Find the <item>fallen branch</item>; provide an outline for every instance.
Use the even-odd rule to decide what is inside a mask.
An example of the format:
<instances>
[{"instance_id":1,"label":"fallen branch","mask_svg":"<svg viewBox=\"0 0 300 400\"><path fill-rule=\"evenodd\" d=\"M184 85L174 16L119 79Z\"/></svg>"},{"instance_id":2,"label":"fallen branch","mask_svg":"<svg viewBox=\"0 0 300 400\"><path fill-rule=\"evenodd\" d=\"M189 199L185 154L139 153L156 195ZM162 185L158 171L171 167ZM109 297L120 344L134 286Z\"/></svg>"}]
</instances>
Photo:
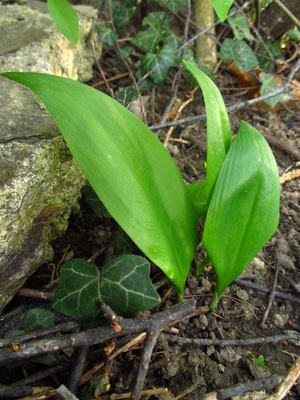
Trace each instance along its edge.
<instances>
[{"instance_id":1,"label":"fallen branch","mask_svg":"<svg viewBox=\"0 0 300 400\"><path fill-rule=\"evenodd\" d=\"M180 345L207 346L218 346L222 347L229 346L245 346L261 344L282 342L280 341L285 340L289 340L291 339L296 340L300 340L300 333L289 333L291 334L281 335L267 336L258 338L234 339L227 340L217 339L195 339L180 337L175 335L167 334L163 334L169 342L174 343Z\"/></svg>"},{"instance_id":2,"label":"fallen branch","mask_svg":"<svg viewBox=\"0 0 300 400\"><path fill-rule=\"evenodd\" d=\"M271 292L270 293L270 294L267 307L263 316L261 323L261 327L264 328L264 326L270 310L275 297L275 290L277 285L279 268L279 264L277 261L276 267L274 280Z\"/></svg>"}]
</instances>

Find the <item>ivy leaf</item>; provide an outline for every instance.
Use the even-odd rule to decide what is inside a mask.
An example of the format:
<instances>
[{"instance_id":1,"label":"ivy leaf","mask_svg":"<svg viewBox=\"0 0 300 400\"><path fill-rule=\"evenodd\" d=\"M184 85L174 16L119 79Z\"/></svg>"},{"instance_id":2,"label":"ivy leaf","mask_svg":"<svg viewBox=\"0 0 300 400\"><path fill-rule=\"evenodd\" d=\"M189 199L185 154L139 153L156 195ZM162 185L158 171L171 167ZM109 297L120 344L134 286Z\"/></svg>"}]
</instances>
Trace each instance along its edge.
<instances>
[{"instance_id":1,"label":"ivy leaf","mask_svg":"<svg viewBox=\"0 0 300 400\"><path fill-rule=\"evenodd\" d=\"M116 96L115 99L121 104L125 107L129 106L128 105L139 97L139 92L133 87L127 87L119 92Z\"/></svg>"},{"instance_id":2,"label":"ivy leaf","mask_svg":"<svg viewBox=\"0 0 300 400\"><path fill-rule=\"evenodd\" d=\"M187 4L186 0L164 0L163 4L160 0L155 0L155 2L162 6L162 5L168 8L171 12L176 13L180 12L178 11L182 11L186 10L186 6Z\"/></svg>"},{"instance_id":3,"label":"ivy leaf","mask_svg":"<svg viewBox=\"0 0 300 400\"><path fill-rule=\"evenodd\" d=\"M148 53L142 58L141 65L141 69L143 74L145 74L152 69L152 74L151 72L150 76L156 85L162 86L165 82L167 78L168 74L168 69L171 67L176 65L176 55L173 48L169 46L165 45L156 53Z\"/></svg>"},{"instance_id":4,"label":"ivy leaf","mask_svg":"<svg viewBox=\"0 0 300 400\"><path fill-rule=\"evenodd\" d=\"M269 50L269 52L267 51L264 46L260 46L256 54L259 62L260 67L267 72L271 70L274 63L274 62L271 58L269 53L270 51L271 52L275 60L283 57L280 54L281 46L281 42L279 41L272 42L270 39L266 39L265 42L266 45Z\"/></svg>"},{"instance_id":5,"label":"ivy leaf","mask_svg":"<svg viewBox=\"0 0 300 400\"><path fill-rule=\"evenodd\" d=\"M130 56L134 49L132 46L125 46L121 48L121 53L123 57L127 60L128 60Z\"/></svg>"},{"instance_id":6,"label":"ivy leaf","mask_svg":"<svg viewBox=\"0 0 300 400\"><path fill-rule=\"evenodd\" d=\"M111 28L111 27L106 24L100 24L99 27L100 32L101 36L101 42L104 43L109 44L107 45L111 46L117 41L118 37L118 36Z\"/></svg>"},{"instance_id":7,"label":"ivy leaf","mask_svg":"<svg viewBox=\"0 0 300 400\"><path fill-rule=\"evenodd\" d=\"M219 55L221 59L225 62L234 61L236 65L240 70L245 71L249 71L258 64L258 60L256 56L250 47L243 40L239 41L228 38L226 38L223 42L221 46Z\"/></svg>"},{"instance_id":8,"label":"ivy leaf","mask_svg":"<svg viewBox=\"0 0 300 400\"><path fill-rule=\"evenodd\" d=\"M260 133L247 123L242 121L237 135L228 152L216 182L208 209L203 234L203 243L217 273L217 287L211 307L215 306L221 294L232 281L237 278L275 232L278 226L279 214L280 186L277 165L269 145Z\"/></svg>"},{"instance_id":9,"label":"ivy leaf","mask_svg":"<svg viewBox=\"0 0 300 400\"><path fill-rule=\"evenodd\" d=\"M62 265L60 272L60 280L59 285L54 297L53 309L61 313L72 317L82 325L88 325L98 317L100 313L99 305L100 303L99 296L100 274L96 266L80 258L73 258Z\"/></svg>"},{"instance_id":10,"label":"ivy leaf","mask_svg":"<svg viewBox=\"0 0 300 400\"><path fill-rule=\"evenodd\" d=\"M267 94L276 89L280 87L279 86L275 78L270 74L263 72L262 73L262 84L260 90L261 95L263 95ZM266 102L270 107L274 108L275 107L277 103L286 101L290 98L290 94L280 94L267 100L265 100L265 104Z\"/></svg>"},{"instance_id":11,"label":"ivy leaf","mask_svg":"<svg viewBox=\"0 0 300 400\"><path fill-rule=\"evenodd\" d=\"M226 18L229 10L234 0L211 0L212 5L219 19L223 22Z\"/></svg>"},{"instance_id":12,"label":"ivy leaf","mask_svg":"<svg viewBox=\"0 0 300 400\"><path fill-rule=\"evenodd\" d=\"M237 40L247 39L250 40L254 40L254 36L250 33L248 21L246 17L240 13L238 13L227 19L233 31L234 35Z\"/></svg>"},{"instance_id":13,"label":"ivy leaf","mask_svg":"<svg viewBox=\"0 0 300 400\"><path fill-rule=\"evenodd\" d=\"M168 30L163 36L163 42L174 49L176 49L180 47L183 43L182 39L178 36L171 30ZM179 56L180 58L180 55Z\"/></svg>"},{"instance_id":14,"label":"ivy leaf","mask_svg":"<svg viewBox=\"0 0 300 400\"><path fill-rule=\"evenodd\" d=\"M113 13L113 18L114 26L117 31L121 31L128 23L132 17L134 15L135 11L134 7L130 6L130 4L126 4L126 2L123 4L119 2L114 2Z\"/></svg>"},{"instance_id":15,"label":"ivy leaf","mask_svg":"<svg viewBox=\"0 0 300 400\"><path fill-rule=\"evenodd\" d=\"M125 254L114 259L104 266L101 271L101 282L100 293L101 301L108 305L119 315L126 317L130 317L135 316L138 311L150 309L158 305L161 300L150 279L150 264L146 259L140 256Z\"/></svg>"},{"instance_id":16,"label":"ivy leaf","mask_svg":"<svg viewBox=\"0 0 300 400\"><path fill-rule=\"evenodd\" d=\"M51 327L55 324L55 314L50 311L43 309L39 308L35 308L28 311L25 315L22 323L24 331L27 332L38 330Z\"/></svg>"},{"instance_id":17,"label":"ivy leaf","mask_svg":"<svg viewBox=\"0 0 300 400\"><path fill-rule=\"evenodd\" d=\"M143 49L147 52L154 53L156 50L159 43L163 40L163 36L164 30L169 28L172 25L173 17L165 13L161 12L157 12L155 13L151 13L143 19L143 26L149 26L149 29L138 33L135 38L131 42L131 43Z\"/></svg>"},{"instance_id":18,"label":"ivy leaf","mask_svg":"<svg viewBox=\"0 0 300 400\"><path fill-rule=\"evenodd\" d=\"M75 44L79 41L79 24L77 15L75 11L72 7L67 0L48 0L47 2L48 10L58 29L68 40Z\"/></svg>"}]
</instances>

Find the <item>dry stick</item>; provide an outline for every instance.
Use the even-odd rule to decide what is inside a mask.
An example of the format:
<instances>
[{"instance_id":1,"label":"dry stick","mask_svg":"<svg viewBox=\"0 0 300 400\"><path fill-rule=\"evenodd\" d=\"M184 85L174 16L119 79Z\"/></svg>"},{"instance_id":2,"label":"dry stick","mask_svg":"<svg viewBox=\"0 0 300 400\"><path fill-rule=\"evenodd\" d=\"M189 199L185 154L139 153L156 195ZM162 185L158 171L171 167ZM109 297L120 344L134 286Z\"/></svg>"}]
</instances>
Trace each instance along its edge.
<instances>
[{"instance_id":1,"label":"dry stick","mask_svg":"<svg viewBox=\"0 0 300 400\"><path fill-rule=\"evenodd\" d=\"M274 394L265 398L264 400L279 400L284 399L284 398L288 393L291 388L296 382L300 374L300 356L298 356L295 362L284 377L282 381Z\"/></svg>"},{"instance_id":2,"label":"dry stick","mask_svg":"<svg viewBox=\"0 0 300 400\"><path fill-rule=\"evenodd\" d=\"M148 317L137 319L126 319L119 321L122 329L120 332L115 332L113 328L107 326L69 334L61 337L50 338L21 344L19 349L15 352L12 348L4 349L0 352L0 366L4 366L13 361L27 359L34 356L49 353L69 347L76 347L84 345L90 345L99 344L112 338L151 330L155 325L160 331L182 320L190 317L195 311L195 299L186 301L182 302L162 312L154 314Z\"/></svg>"},{"instance_id":3,"label":"dry stick","mask_svg":"<svg viewBox=\"0 0 300 400\"><path fill-rule=\"evenodd\" d=\"M227 346L244 346L261 344L270 343L275 343L279 342L283 340L300 340L300 333L289 333L291 334L281 335L267 336L258 338L238 339L234 340L228 339L230 340L208 339L195 339L187 338L176 336L169 334L163 334L169 342L178 344L179 345L207 346L218 346L222 347Z\"/></svg>"},{"instance_id":4,"label":"dry stick","mask_svg":"<svg viewBox=\"0 0 300 400\"><path fill-rule=\"evenodd\" d=\"M183 69L182 63L175 77L175 79L172 85L173 87L173 93L170 100L165 109L163 115L160 120L160 123L165 123L168 118L172 107L176 100L180 82L180 80L182 73L182 67ZM190 22L191 10L191 0L187 0L187 11L185 23L184 28L184 44L187 42L189 26ZM183 59L185 54L186 49L185 46L182 50L180 59L180 63L181 63ZM176 85L175 83L176 80Z\"/></svg>"},{"instance_id":5,"label":"dry stick","mask_svg":"<svg viewBox=\"0 0 300 400\"><path fill-rule=\"evenodd\" d=\"M139 365L138 373L136 379L134 388L132 392L132 400L139 400L143 386L148 370L153 350L158 338L160 331L156 326L153 326L153 329L151 329L146 340Z\"/></svg>"},{"instance_id":6,"label":"dry stick","mask_svg":"<svg viewBox=\"0 0 300 400\"><path fill-rule=\"evenodd\" d=\"M216 26L222 23L223 22L219 20L210 26L202 30L196 35L194 36L180 47L180 48L175 51L178 52L182 50L193 42L199 37L206 33ZM226 19L240 12L240 10L241 10L248 6L251 2L252 1L247 1L240 7L236 10L227 15Z\"/></svg>"},{"instance_id":7,"label":"dry stick","mask_svg":"<svg viewBox=\"0 0 300 400\"><path fill-rule=\"evenodd\" d=\"M125 77L129 75L129 74L127 71L126 73L122 73L107 79L106 80L107 82L111 82L117 80L118 80ZM101 81L99 82L95 82L97 83L90 85L94 88L101 86L105 84L105 81Z\"/></svg>"},{"instance_id":8,"label":"dry stick","mask_svg":"<svg viewBox=\"0 0 300 400\"><path fill-rule=\"evenodd\" d=\"M132 394L130 391L129 393L125 393L121 394L114 393L110 395L105 396L101 396L101 400L117 400L130 399L132 395ZM156 395L158 396L161 395L169 393L167 388L159 388L157 389L151 389L142 391L141 394L143 396L147 396Z\"/></svg>"},{"instance_id":9,"label":"dry stick","mask_svg":"<svg viewBox=\"0 0 300 400\"><path fill-rule=\"evenodd\" d=\"M91 38L90 40L91 48L92 46L93 57L99 71L107 88L110 93L111 97L114 98L114 93L108 82L97 57L97 56L96 52L93 38Z\"/></svg>"},{"instance_id":10,"label":"dry stick","mask_svg":"<svg viewBox=\"0 0 300 400\"><path fill-rule=\"evenodd\" d=\"M275 375L270 377L259 379L253 381L242 383L225 388L214 392L208 393L198 399L201 400L223 400L228 399L234 396L240 396L249 392L257 391L265 389L271 389L277 385L282 380L282 376Z\"/></svg>"},{"instance_id":11,"label":"dry stick","mask_svg":"<svg viewBox=\"0 0 300 400\"><path fill-rule=\"evenodd\" d=\"M275 290L277 285L279 268L279 264L277 261L276 266L276 267L274 279L273 286L269 296L269 299L267 307L262 319L261 323L261 327L264 328L265 323L272 305L273 301L275 297Z\"/></svg>"},{"instance_id":12,"label":"dry stick","mask_svg":"<svg viewBox=\"0 0 300 400\"><path fill-rule=\"evenodd\" d=\"M139 88L133 73L128 63L125 59L121 51L118 41L115 42L118 53L128 72L136 90L139 92ZM116 30L114 25L112 9L111 0L107 0L111 23L112 29L116 34ZM145 109L144 104L142 100L140 94L139 96L139 100L141 107L143 118L145 125L147 125L147 122Z\"/></svg>"},{"instance_id":13,"label":"dry stick","mask_svg":"<svg viewBox=\"0 0 300 400\"><path fill-rule=\"evenodd\" d=\"M59 395L60 396L65 400L79 400L75 395L71 393L71 392L65 385L61 385L56 391Z\"/></svg>"},{"instance_id":14,"label":"dry stick","mask_svg":"<svg viewBox=\"0 0 300 400\"><path fill-rule=\"evenodd\" d=\"M258 290L265 293L270 293L270 289L267 288L261 285L252 283L252 282L241 279L237 279L233 282L240 286L247 287L253 289ZM300 303L300 299L294 296L287 294L281 292L275 291L275 296L279 298L293 302Z\"/></svg>"},{"instance_id":15,"label":"dry stick","mask_svg":"<svg viewBox=\"0 0 300 400\"><path fill-rule=\"evenodd\" d=\"M89 347L88 345L84 345L79 347L75 350L75 351L72 357L72 363L75 364L75 365L71 373L69 381L69 388L72 393L76 394L78 389L79 384L83 371Z\"/></svg>"},{"instance_id":16,"label":"dry stick","mask_svg":"<svg viewBox=\"0 0 300 400\"><path fill-rule=\"evenodd\" d=\"M279 0L274 0L275 3L288 15L297 26L299 29L300 27L300 22L296 16Z\"/></svg>"},{"instance_id":17,"label":"dry stick","mask_svg":"<svg viewBox=\"0 0 300 400\"><path fill-rule=\"evenodd\" d=\"M300 152L296 149L298 148L294 148L292 144L285 141L279 139L271 135L265 134L264 135L265 139L272 145L277 148L286 152L291 155L294 159L299 160L300 160Z\"/></svg>"},{"instance_id":18,"label":"dry stick","mask_svg":"<svg viewBox=\"0 0 300 400\"><path fill-rule=\"evenodd\" d=\"M0 348L6 347L10 346L11 347L16 344L19 345L22 343L27 342L33 339L40 337L46 336L53 333L62 332L66 332L71 331L79 327L80 326L76 323L72 321L73 322L67 322L53 326L54 327L47 328L40 330L31 332L26 334L20 335L14 337L1 339L0 342Z\"/></svg>"},{"instance_id":19,"label":"dry stick","mask_svg":"<svg viewBox=\"0 0 300 400\"><path fill-rule=\"evenodd\" d=\"M251 106L255 104L266 100L276 96L283 93L288 92L293 89L289 86L295 74L300 67L300 58L294 66L291 71L284 85L266 94L253 99L242 102L232 106L227 107L227 112L230 112L234 111L239 110L248 106ZM151 130L155 130L168 127L181 125L182 124L191 123L197 121L206 119L206 113L199 115L183 119L176 121L167 122L167 123L153 125L149 127Z\"/></svg>"},{"instance_id":20,"label":"dry stick","mask_svg":"<svg viewBox=\"0 0 300 400\"><path fill-rule=\"evenodd\" d=\"M54 295L54 293L45 292L38 290L26 288L21 288L17 293L18 296L23 297L33 298L41 300L49 301L53 301Z\"/></svg>"}]
</instances>

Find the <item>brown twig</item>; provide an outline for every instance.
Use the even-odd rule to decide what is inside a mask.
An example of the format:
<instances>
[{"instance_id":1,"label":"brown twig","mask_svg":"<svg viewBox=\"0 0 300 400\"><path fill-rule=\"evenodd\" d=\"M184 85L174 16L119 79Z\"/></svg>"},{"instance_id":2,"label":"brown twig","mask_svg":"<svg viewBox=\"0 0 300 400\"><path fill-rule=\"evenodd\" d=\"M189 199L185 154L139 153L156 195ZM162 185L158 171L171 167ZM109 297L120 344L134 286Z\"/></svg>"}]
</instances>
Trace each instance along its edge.
<instances>
[{"instance_id":1,"label":"brown twig","mask_svg":"<svg viewBox=\"0 0 300 400\"><path fill-rule=\"evenodd\" d=\"M115 393L110 395L105 396L101 396L101 400L117 400L130 399L132 395L132 393L130 392L128 393L119 394ZM167 388L157 388L159 389L154 389L144 390L141 392L141 396L147 396L151 395L155 396L156 394L157 396L169 393Z\"/></svg>"},{"instance_id":2,"label":"brown twig","mask_svg":"<svg viewBox=\"0 0 300 400\"><path fill-rule=\"evenodd\" d=\"M265 389L271 389L277 385L282 380L282 376L275 375L270 377L259 379L253 381L242 383L225 388L214 392L208 393L198 399L201 400L223 400L228 399L234 396L240 396L249 392L257 391Z\"/></svg>"},{"instance_id":3,"label":"brown twig","mask_svg":"<svg viewBox=\"0 0 300 400\"><path fill-rule=\"evenodd\" d=\"M298 378L300 375L300 356L298 356L296 360L282 380L276 391L273 395L267 397L263 400L280 400L284 399L286 395L287 395L291 388L296 382Z\"/></svg>"},{"instance_id":4,"label":"brown twig","mask_svg":"<svg viewBox=\"0 0 300 400\"><path fill-rule=\"evenodd\" d=\"M164 334L168 341L180 345L206 346L218 346L222 347L227 346L245 346L261 344L270 343L277 343L283 340L288 340L292 339L296 340L300 340L300 333L289 333L291 334L281 335L267 336L258 338L238 339L234 340L204 339L195 339L187 338L176 336L169 334Z\"/></svg>"},{"instance_id":5,"label":"brown twig","mask_svg":"<svg viewBox=\"0 0 300 400\"><path fill-rule=\"evenodd\" d=\"M300 60L298 60L295 65L292 69L287 79L286 83L282 86L266 94L253 99L249 100L227 107L227 112L230 112L242 109L244 108L266 100L276 96L283 93L289 92L293 89L289 86L295 74L300 67ZM206 113L198 115L175 121L167 122L166 123L153 125L149 127L152 130L156 130L173 126L176 126L206 119Z\"/></svg>"},{"instance_id":6,"label":"brown twig","mask_svg":"<svg viewBox=\"0 0 300 400\"><path fill-rule=\"evenodd\" d=\"M289 154L296 160L300 160L300 152L290 143L285 140L285 141L271 135L265 134L264 132L264 136L268 143L277 148Z\"/></svg>"},{"instance_id":7,"label":"brown twig","mask_svg":"<svg viewBox=\"0 0 300 400\"><path fill-rule=\"evenodd\" d=\"M262 292L266 293L270 293L270 289L258 284L255 284L246 280L241 279L237 279L233 282L241 286L242 286L261 291ZM300 303L300 299L294 296L284 293L276 291L275 292L275 296L292 302Z\"/></svg>"},{"instance_id":8,"label":"brown twig","mask_svg":"<svg viewBox=\"0 0 300 400\"><path fill-rule=\"evenodd\" d=\"M296 16L279 0L274 0L274 1L289 17L295 23L298 28L300 28L300 22Z\"/></svg>"},{"instance_id":9,"label":"brown twig","mask_svg":"<svg viewBox=\"0 0 300 400\"><path fill-rule=\"evenodd\" d=\"M56 391L62 399L67 400L79 400L65 385L61 385Z\"/></svg>"},{"instance_id":10,"label":"brown twig","mask_svg":"<svg viewBox=\"0 0 300 400\"><path fill-rule=\"evenodd\" d=\"M88 345L84 345L75 349L75 350L72 357L72 363L74 366L71 373L69 380L69 387L70 391L74 394L76 394L83 371L86 360L87 354L89 347Z\"/></svg>"},{"instance_id":11,"label":"brown twig","mask_svg":"<svg viewBox=\"0 0 300 400\"><path fill-rule=\"evenodd\" d=\"M107 79L105 80L108 82L112 82L116 80L118 80L125 77L129 75L129 74L127 71L126 73L122 73ZM96 88L100 86L105 85L105 81L103 80L104 81L96 82L97 83L90 85L94 88Z\"/></svg>"},{"instance_id":12,"label":"brown twig","mask_svg":"<svg viewBox=\"0 0 300 400\"><path fill-rule=\"evenodd\" d=\"M53 301L54 295L54 293L45 292L38 290L26 288L21 288L17 293L18 296L23 297L33 298L41 300L49 301Z\"/></svg>"},{"instance_id":13,"label":"brown twig","mask_svg":"<svg viewBox=\"0 0 300 400\"><path fill-rule=\"evenodd\" d=\"M54 327L46 328L41 330L35 331L29 333L16 336L9 338L5 338L0 340L0 348L7 347L13 347L13 345L17 344L19 345L25 342L42 337L47 336L54 333L61 332L68 332L76 329L80 326L78 324L72 321L73 322L67 322L53 326Z\"/></svg>"},{"instance_id":14,"label":"brown twig","mask_svg":"<svg viewBox=\"0 0 300 400\"><path fill-rule=\"evenodd\" d=\"M277 261L276 266L274 280L271 292L270 292L268 304L262 319L261 323L261 327L264 328L264 326L270 310L275 297L275 293L278 279L279 265L279 264Z\"/></svg>"}]
</instances>

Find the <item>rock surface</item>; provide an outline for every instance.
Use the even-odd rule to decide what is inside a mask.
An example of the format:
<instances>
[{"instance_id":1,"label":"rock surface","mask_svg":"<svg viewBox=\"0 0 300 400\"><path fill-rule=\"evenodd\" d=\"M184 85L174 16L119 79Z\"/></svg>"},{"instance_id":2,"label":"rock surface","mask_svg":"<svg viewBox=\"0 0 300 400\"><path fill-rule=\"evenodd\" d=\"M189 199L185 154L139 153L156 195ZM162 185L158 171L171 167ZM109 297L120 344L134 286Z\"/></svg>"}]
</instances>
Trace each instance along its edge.
<instances>
[{"instance_id":1,"label":"rock surface","mask_svg":"<svg viewBox=\"0 0 300 400\"><path fill-rule=\"evenodd\" d=\"M26 88L0 76L0 312L38 266L52 258L53 252L49 242L65 231L69 215L76 204L85 179L72 157L52 119L37 98ZM80 42L76 46L68 42L56 29L50 17L45 13L33 9L28 6L10 5L5 6L0 4L0 71L35 71L54 74L84 81L92 77L93 54L86 44L86 40L91 31L92 19L80 16ZM96 10L89 7L79 7L85 15L96 16ZM39 2L30 1L35 7ZM46 5L40 2L41 7Z\"/></svg>"}]
</instances>

